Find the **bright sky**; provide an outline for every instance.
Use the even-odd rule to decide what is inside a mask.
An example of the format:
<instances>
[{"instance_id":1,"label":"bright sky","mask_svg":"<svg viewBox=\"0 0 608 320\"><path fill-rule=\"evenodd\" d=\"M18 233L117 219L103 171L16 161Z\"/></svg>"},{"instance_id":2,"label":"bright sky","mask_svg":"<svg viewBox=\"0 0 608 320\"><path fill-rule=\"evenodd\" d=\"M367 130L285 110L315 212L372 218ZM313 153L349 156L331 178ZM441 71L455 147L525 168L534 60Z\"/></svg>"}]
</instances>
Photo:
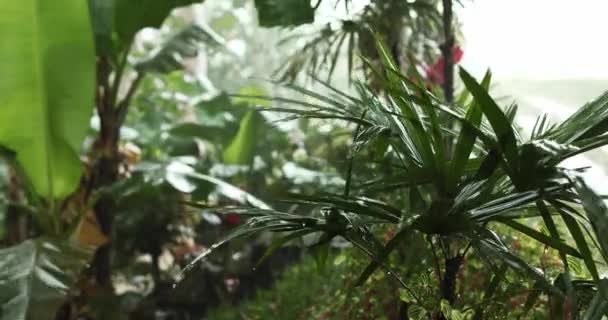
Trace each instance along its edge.
<instances>
[{"instance_id":1,"label":"bright sky","mask_svg":"<svg viewBox=\"0 0 608 320\"><path fill-rule=\"evenodd\" d=\"M583 78L608 79L608 18L608 0L464 0L465 7L459 9L459 16L463 23L465 42L465 52L463 63L466 67L477 74L481 74L487 67L491 67L495 75L501 78L523 78L546 79Z\"/></svg>"}]
</instances>

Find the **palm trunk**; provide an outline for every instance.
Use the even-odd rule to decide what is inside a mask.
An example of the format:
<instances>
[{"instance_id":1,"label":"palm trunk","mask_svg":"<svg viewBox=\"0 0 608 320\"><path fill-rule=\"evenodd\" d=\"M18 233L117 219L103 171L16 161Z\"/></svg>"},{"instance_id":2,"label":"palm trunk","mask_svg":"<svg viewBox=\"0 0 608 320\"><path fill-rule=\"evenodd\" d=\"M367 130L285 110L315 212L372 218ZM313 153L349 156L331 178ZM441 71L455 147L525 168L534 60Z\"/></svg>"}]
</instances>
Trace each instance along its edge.
<instances>
[{"instance_id":1,"label":"palm trunk","mask_svg":"<svg viewBox=\"0 0 608 320\"><path fill-rule=\"evenodd\" d=\"M442 280L440 286L442 300L443 299L447 300L451 304L455 301L456 285L457 276L461 266L463 262L463 258L461 255L457 255L457 256L449 258L445 261L445 269L444 276Z\"/></svg>"},{"instance_id":2,"label":"palm trunk","mask_svg":"<svg viewBox=\"0 0 608 320\"><path fill-rule=\"evenodd\" d=\"M453 30L453 5L452 0L442 0L443 6L443 12L442 16L443 20L444 42L441 46L441 50L444 61L443 75L444 80L442 85L444 94L445 101L448 105L452 103L454 98L454 54L453 50L455 42Z\"/></svg>"},{"instance_id":3,"label":"palm trunk","mask_svg":"<svg viewBox=\"0 0 608 320\"><path fill-rule=\"evenodd\" d=\"M454 50L455 38L453 30L453 5L452 0L442 0L443 8L442 18L443 22L444 43L440 46L444 62L443 75L444 80L442 85L445 101L448 105L453 103L454 97ZM440 285L441 297L446 300L451 304L455 301L455 295L457 276L463 261L463 256L457 254L456 256L447 258L445 262L445 270L443 278ZM443 314L441 319L446 319Z\"/></svg>"}]
</instances>

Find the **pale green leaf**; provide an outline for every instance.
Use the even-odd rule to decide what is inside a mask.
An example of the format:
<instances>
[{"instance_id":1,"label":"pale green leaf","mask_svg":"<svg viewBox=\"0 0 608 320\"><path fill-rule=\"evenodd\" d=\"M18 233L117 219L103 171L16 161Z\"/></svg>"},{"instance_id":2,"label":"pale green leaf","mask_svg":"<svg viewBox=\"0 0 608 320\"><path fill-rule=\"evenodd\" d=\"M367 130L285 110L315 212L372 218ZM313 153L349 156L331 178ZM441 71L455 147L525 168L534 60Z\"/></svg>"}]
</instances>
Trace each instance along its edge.
<instances>
[{"instance_id":1,"label":"pale green leaf","mask_svg":"<svg viewBox=\"0 0 608 320\"><path fill-rule=\"evenodd\" d=\"M0 250L0 320L55 320L55 314L60 305L64 302L70 289L75 283L81 271L85 266L92 252L62 240L46 238L42 238L34 240L29 240L19 245L5 249Z\"/></svg>"}]
</instances>

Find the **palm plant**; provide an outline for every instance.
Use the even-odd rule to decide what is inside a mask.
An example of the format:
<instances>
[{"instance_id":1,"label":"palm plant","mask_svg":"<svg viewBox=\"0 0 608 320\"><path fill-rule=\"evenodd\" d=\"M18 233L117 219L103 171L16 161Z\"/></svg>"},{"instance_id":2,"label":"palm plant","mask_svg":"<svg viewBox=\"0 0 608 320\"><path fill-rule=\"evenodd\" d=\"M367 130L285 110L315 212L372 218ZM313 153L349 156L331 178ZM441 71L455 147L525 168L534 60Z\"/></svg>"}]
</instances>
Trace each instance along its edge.
<instances>
[{"instance_id":1,"label":"palm plant","mask_svg":"<svg viewBox=\"0 0 608 320\"><path fill-rule=\"evenodd\" d=\"M332 77L342 55L346 56L347 63L346 70L350 81L354 71L358 70L357 61L358 54L367 60L379 63L379 57L375 48L374 36L372 30L382 35L386 40L392 57L402 70L422 63L431 61L435 58L438 45L446 36L442 27L442 14L438 0L419 0L413 1L377 0L371 1L360 10L353 12L352 3L348 0L337 0L334 7L342 5L350 17L330 22L320 28L315 28L313 32L308 31L298 32L284 39L282 43L291 43L293 39L305 40L287 59L287 63L279 72L284 80L294 80L299 73L304 72L310 75L318 75L325 67L328 80ZM362 64L362 70L368 79L375 81L374 76L367 64ZM447 2L451 8L451 0Z\"/></svg>"},{"instance_id":2,"label":"palm plant","mask_svg":"<svg viewBox=\"0 0 608 320\"><path fill-rule=\"evenodd\" d=\"M292 104L294 108L271 108L270 110L291 114L287 118L312 118L354 125L353 142L343 193L292 194L285 202L313 209L308 213L285 212L269 208L235 207L214 209L219 213L237 213L248 218L247 222L192 262L196 263L230 240L267 231L280 234L267 254L293 240L311 234L319 234L316 247L328 244L334 238L341 237L370 257L370 262L356 282L362 285L378 267L383 269L411 294L413 303L422 303L406 283L387 263L389 255L415 237L427 239L434 254L436 245L444 254L437 295L451 304L456 302L457 275L467 254L480 258L495 275L482 299L488 302L508 269L531 280L539 290L551 296L558 305L567 306L562 317L571 318L599 319L608 312L607 280L601 278L599 270L607 262L608 243L602 235L608 227L608 211L601 198L585 182L582 168L568 169L559 165L562 161L608 143L608 93L585 105L562 123L549 125L544 117L540 117L527 140L513 122L517 108L513 105L503 111L488 93L491 76L489 71L480 84L462 68L459 74L466 88L458 102L449 108L425 88L419 77L413 80L401 74L387 47L378 42L378 52L384 66L380 69L367 65L382 82L384 96L379 96L373 88L361 83L355 85L359 95L355 97L339 91L322 82L332 93L326 96L298 87L291 86L308 99L304 102L272 97L266 99ZM502 225L557 251L563 263L563 272L555 279L550 279L506 245L497 230ZM381 176L371 181L353 181L353 166L357 153L368 148L375 148L378 142L385 145L384 154L395 167L390 176ZM572 279L567 259L581 259L584 263L592 279ZM373 232L383 226L394 226L399 231L385 244ZM549 233L536 230L526 222L532 219L541 219ZM576 300L582 289L596 295L588 304ZM482 319L483 307L476 308L475 319ZM444 311L437 311L438 317L446 319L451 316ZM567 235L559 233L561 224L568 230ZM538 294L529 294L530 301L538 298ZM382 193L370 193L373 188Z\"/></svg>"}]
</instances>

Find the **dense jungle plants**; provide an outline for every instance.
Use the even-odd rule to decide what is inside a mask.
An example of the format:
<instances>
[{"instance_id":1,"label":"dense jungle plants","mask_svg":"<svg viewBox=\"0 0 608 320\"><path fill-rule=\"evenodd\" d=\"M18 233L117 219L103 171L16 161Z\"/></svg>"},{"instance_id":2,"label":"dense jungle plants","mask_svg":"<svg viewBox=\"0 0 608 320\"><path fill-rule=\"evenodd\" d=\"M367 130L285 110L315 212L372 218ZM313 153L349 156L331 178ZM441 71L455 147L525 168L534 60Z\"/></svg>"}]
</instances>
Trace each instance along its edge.
<instances>
[{"instance_id":1,"label":"dense jungle plants","mask_svg":"<svg viewBox=\"0 0 608 320\"><path fill-rule=\"evenodd\" d=\"M159 28L173 10L199 1L60 1L52 3L33 0L20 3L3 3L0 7L2 68L7 74L0 83L1 115L0 143L8 185L6 245L13 245L0 251L0 311L0 319L55 319L55 310L63 304L58 319L78 318L82 312L93 318L97 308L93 302L99 297L114 295L112 254L116 251L150 253L157 259L159 246L152 243L128 243L114 224L121 212L130 212L124 201L149 197L161 191L172 203L160 212L157 222L164 225L157 240L170 242L181 232L169 232L167 224L184 218L175 207L186 193L193 192L192 182L183 176L186 159L195 144L192 132L204 127L182 125L171 130L171 138L177 139L187 133L189 144L176 147L159 157L157 153L144 157L157 160L155 170L142 171L134 167L140 157L139 150L128 143L128 128L124 127L136 99L142 86L171 78L172 72L182 69L186 59L197 55L203 45L221 46L223 40L207 27L195 24L175 25L180 31L171 34L150 49L138 47L137 33L144 28ZM250 141L252 128L261 133L271 129L255 127L264 120L244 107L230 115L240 117L221 127L214 135L221 136L220 157L226 164L249 165L257 153ZM206 183L206 192L195 199L215 193L209 184L218 185L218 193L227 193L235 202L253 200L239 189L219 180L185 169L194 179ZM130 176L143 184L128 190L129 182L121 183ZM281 148L281 135L270 134L275 141L267 144ZM229 107L230 101L219 99L221 108ZM206 106L218 101L206 99L200 103ZM175 98L165 104L170 108L177 105ZM191 88L198 93L204 91L199 84ZM68 296L76 297L64 304ZM210 110L221 116L225 113ZM136 210L142 215L147 210Z\"/></svg>"},{"instance_id":2,"label":"dense jungle plants","mask_svg":"<svg viewBox=\"0 0 608 320\"><path fill-rule=\"evenodd\" d=\"M463 312L479 318L498 313L482 306L498 296L529 291L525 307L547 296L552 319L561 315L594 319L606 312L603 272L606 246L600 235L605 228L606 209L601 199L586 186L578 171L557 167L561 160L605 144L605 97L598 98L561 125L549 126L541 119L528 141L513 126L514 108L503 113L486 93L489 76L482 87L464 73L465 92L453 105L453 64L458 58L451 1L372 1L352 19L326 28L292 58L282 74L291 81L306 65L314 79L325 72L330 78L345 51L348 73L362 65L367 83L354 85L358 99L320 81L323 93L290 86L306 103L285 95L268 100L269 87L249 79L227 79L234 74L257 74L246 62L226 59L229 43L210 28L172 11L201 1L122 0L56 1L29 0L0 3L0 68L6 73L0 80L0 142L3 200L0 231L0 319L149 319L202 317L209 305L248 297L257 285L269 285L273 272L265 263L282 244L303 236L302 243L311 245L319 266L347 240L372 259L358 283L370 277L386 295L391 315L403 318L428 315L453 319ZM253 0L261 27L295 27L313 23L321 2ZM506 239L514 233L529 236L539 243L530 256L549 247L562 260L560 268L542 266L543 274ZM458 270L482 270L481 259L496 273L484 295L464 296L461 290L469 275ZM204 51L212 62L233 68L209 70L210 80L189 63ZM226 233L231 241L199 264L187 262ZM242 31L235 14L215 17L210 25ZM276 114L263 111L288 112L287 118L298 118L298 129L271 124ZM287 251L276 261L279 266L298 258L299 250ZM378 32L390 45L378 52L370 29ZM298 194L295 200L268 205L269 200L288 196L287 191ZM434 269L428 282L409 281L430 268ZM279 232L280 239L267 250L268 234L261 231ZM443 99L425 90L426 86L436 93L435 85L442 86ZM146 41L144 34L156 28L156 41ZM263 233L259 238L237 242L237 237ZM421 81L416 69L426 67L426 83ZM234 0L231 8L244 8L248 2ZM186 208L185 203L204 203L201 209ZM353 128L355 132L351 151L346 147ZM349 260L352 248L337 255ZM530 283L516 277L515 272L525 273ZM220 91L229 89L240 94L232 97ZM545 225L539 231L534 228L539 220ZM351 1L336 1L348 8ZM227 206L216 212L208 207ZM372 273L380 267L388 273ZM439 46L442 58L434 57ZM366 261L357 256L357 266ZM295 103L296 109L281 106Z\"/></svg>"},{"instance_id":3,"label":"dense jungle plants","mask_svg":"<svg viewBox=\"0 0 608 320\"><path fill-rule=\"evenodd\" d=\"M355 320L372 319L414 319L428 317L428 310L435 309L437 277L431 265L423 260L433 260L432 255L426 255L428 243L422 238L399 245L386 263L406 281L411 289L425 302L425 306L412 306L406 310L399 307L412 296L387 274L383 272L375 272L366 282L364 287L352 288L361 271L369 262L369 258L355 248L338 251L334 249L328 257L325 268L319 268L319 261L309 257L285 271L272 289L259 290L254 298L237 305L226 303L208 314L207 319L221 320L228 319L265 319L278 317L282 319L314 319L337 320L346 318ZM548 299L541 297L533 303L528 303L527 295L531 289L527 280L514 272L508 272L496 288L492 297L484 301L483 314L485 319L502 319L506 318L543 319L549 318ZM452 319L470 319L474 314L474 308L467 302L478 300L492 277L486 271L482 261L469 257L463 265L459 278L458 296L461 303L448 307ZM507 245L516 247L519 256L533 260L539 251L545 251L540 263L544 272L556 274L560 272L559 258L533 242L520 238L507 227L498 227ZM443 303L443 308L447 310L448 305ZM579 265L572 264L573 269Z\"/></svg>"},{"instance_id":4,"label":"dense jungle plants","mask_svg":"<svg viewBox=\"0 0 608 320\"><path fill-rule=\"evenodd\" d=\"M383 96L365 84L357 84L357 97L335 90L330 95L322 95L300 88L296 89L309 100L299 103L291 99L294 108L270 108L296 117L337 121L354 127L349 166L344 173L345 185L342 193L319 192L311 194L296 193L282 201L303 207L301 211L285 211L266 208L232 207L215 209L219 212L240 213L248 222L192 262L202 260L227 241L266 231L278 233L279 237L269 251L301 237L317 234L315 248L326 247L337 238L347 241L367 255L371 261L360 276L356 284L363 285L378 268L402 285L406 293L401 308L412 318L453 318L452 310L471 309L469 318L480 319L484 317L484 305L491 300L500 283L513 278L512 272L532 283L524 306L532 306L541 295L549 296L550 306L547 315L553 319L601 319L606 313L606 279L600 275L606 264L603 231L607 226L608 212L601 197L586 184L583 174L586 168L566 168L558 165L565 160L606 144L608 99L606 93L585 105L562 123L548 124L545 117L540 117L527 140L513 122L517 108L514 104L504 111L488 93L490 73L480 83L461 68L460 76L465 88L457 102L448 105L428 91L421 79L404 76L398 69L387 48L379 42L378 50L383 62L383 69L372 69L383 82ZM427 241L426 250L431 253L421 256L422 264L429 256L436 276L434 299L422 299L407 280L390 267L387 259L399 247L408 256L408 245L413 239ZM502 239L500 231L506 228L540 243L538 257L545 247L558 253L561 266L558 274L541 272L535 261L525 260ZM472 301L462 301L458 293L460 269L468 259L478 259L494 274L485 291ZM358 151L377 148L394 169L384 177L381 169L371 181L355 181ZM377 235L388 226L396 231L385 243ZM542 222L543 232L531 227L538 221ZM374 170L363 163L359 170ZM576 273L571 265L578 265Z\"/></svg>"},{"instance_id":5,"label":"dense jungle plants","mask_svg":"<svg viewBox=\"0 0 608 320\"><path fill-rule=\"evenodd\" d=\"M260 200L219 179L198 172L212 172L247 189L282 190L293 184L306 189L318 183L332 184L335 177L302 169L292 159L285 134L266 124L266 119L247 107L247 99L232 100L220 92L210 92L208 79L192 81L193 75L179 72L189 68L188 62L205 48L226 49L224 40L208 27L177 18L169 13L174 9L195 4L201 1L60 1L53 4L33 0L22 3L4 3L1 7L2 43L2 67L7 73L0 84L2 107L0 142L4 162L2 166L8 201L3 246L13 246L1 251L1 319L54 319L55 310L62 305L58 318L67 319L84 316L92 318L121 318L129 315L115 313L117 305L134 303L115 300L115 277L126 278L121 284L133 285L131 278L152 273L155 288L170 287L172 270L160 270L160 258L170 247L180 259L201 249L197 242L213 242L217 230L205 230L204 239L191 240L199 229L217 223L217 217L202 212L187 213L180 204L183 199L239 202L263 204ZM261 25L291 24L296 17L284 18L297 2L287 6L271 1L255 1ZM171 31L161 30L159 42L147 43L138 36L142 29L160 28L164 21ZM252 85L235 87L229 89L249 93L263 94L264 90ZM220 220L221 228L229 229L237 220ZM153 262L144 264L132 261L149 254ZM155 231L155 241L145 241L146 231ZM150 305L141 296L136 299L149 309ZM298 2L314 14L314 7ZM288 150L287 155L277 154L276 150ZM253 139L257 135L269 137L265 139ZM189 95L186 104L179 99ZM20 127L20 119L29 119Z\"/></svg>"}]
</instances>

